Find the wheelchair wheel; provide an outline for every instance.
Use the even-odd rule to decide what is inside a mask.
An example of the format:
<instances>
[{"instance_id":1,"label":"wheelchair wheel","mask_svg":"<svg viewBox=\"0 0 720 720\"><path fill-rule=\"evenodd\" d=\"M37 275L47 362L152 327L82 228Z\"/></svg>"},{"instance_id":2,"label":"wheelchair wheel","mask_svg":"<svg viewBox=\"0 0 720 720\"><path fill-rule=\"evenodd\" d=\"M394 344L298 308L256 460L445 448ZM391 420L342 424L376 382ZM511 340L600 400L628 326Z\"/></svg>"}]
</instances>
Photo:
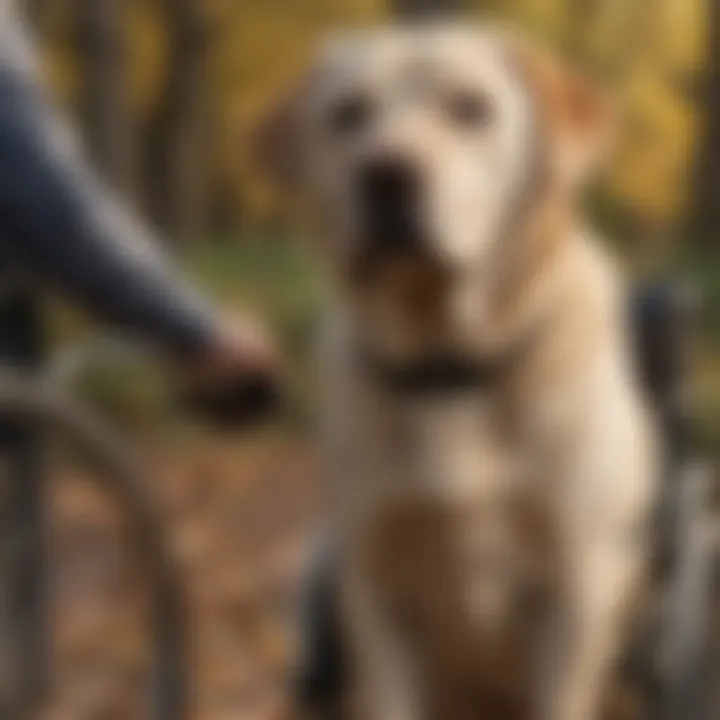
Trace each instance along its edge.
<instances>
[{"instance_id":1,"label":"wheelchair wheel","mask_svg":"<svg viewBox=\"0 0 720 720\"><path fill-rule=\"evenodd\" d=\"M720 553L718 542L717 519L710 510L710 496L712 473L708 467L700 464L686 468L680 479L675 531L676 551L674 573L663 614L663 625L660 646L660 659L662 690L654 717L660 720L709 720L718 716L717 677L720 649L717 624Z\"/></svg>"},{"instance_id":2,"label":"wheelchair wheel","mask_svg":"<svg viewBox=\"0 0 720 720\"><path fill-rule=\"evenodd\" d=\"M161 530L160 515L147 489L151 486L119 440L96 418L39 380L14 371L2 370L0 374L0 415L35 424L61 436L80 451L82 457L98 471L93 477L122 508L128 519L137 554L153 581L152 612L153 654L152 717L162 720L180 720L185 717L187 680L186 675L186 650L183 599L178 570ZM25 716L25 709L12 706L7 716L21 718ZM43 665L43 658L37 658L38 664Z\"/></svg>"}]
</instances>

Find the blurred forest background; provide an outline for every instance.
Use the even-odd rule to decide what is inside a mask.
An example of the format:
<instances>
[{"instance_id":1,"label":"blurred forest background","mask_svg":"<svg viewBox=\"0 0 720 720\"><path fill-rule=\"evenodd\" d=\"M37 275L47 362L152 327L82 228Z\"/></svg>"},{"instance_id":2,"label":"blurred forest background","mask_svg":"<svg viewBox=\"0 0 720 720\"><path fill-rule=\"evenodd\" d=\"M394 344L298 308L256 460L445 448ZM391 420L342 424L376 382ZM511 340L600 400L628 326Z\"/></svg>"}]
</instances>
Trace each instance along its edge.
<instances>
[{"instance_id":1,"label":"blurred forest background","mask_svg":"<svg viewBox=\"0 0 720 720\"><path fill-rule=\"evenodd\" d=\"M201 0L25 0L45 49L49 79L60 101L82 119L92 153L108 178L127 193L178 244L191 244L212 237L237 235L244 228L274 221L278 210L245 163L247 131L261 109L310 57L319 38L338 27L374 24L396 14L412 14L415 8L458 6L513 21L540 35L606 81L621 97L626 119L621 146L603 194L605 208L627 240L643 246L680 237L694 214L695 244L710 245L719 223L718 187L709 187L714 197L691 191L691 175L700 179L696 187L717 186L720 163L719 81L717 77L718 7L714 0L424 0Z\"/></svg>"},{"instance_id":2,"label":"blurred forest background","mask_svg":"<svg viewBox=\"0 0 720 720\"><path fill-rule=\"evenodd\" d=\"M717 266L720 220L720 6L713 0L23 0L42 46L49 83L59 103L80 119L90 152L107 179L123 192L160 231L167 242L205 272L213 285L237 294L241 276L251 281L252 301L271 302L270 314L284 303L290 314L278 311L292 336L302 333L313 298L304 293L312 283L304 267L293 273L299 250L267 249L269 266L264 273L266 238L288 239L286 210L249 165L248 133L262 109L309 59L319 39L339 27L367 25L439 9L508 20L538 35L605 81L618 97L623 117L621 138L610 170L591 198L596 218L640 272L688 271L704 287L711 329L720 327L720 270ZM301 293L288 286L288 274L305 278ZM285 269L272 281L277 262ZM717 398L719 389L707 390Z\"/></svg>"},{"instance_id":3,"label":"blurred forest background","mask_svg":"<svg viewBox=\"0 0 720 720\"><path fill-rule=\"evenodd\" d=\"M287 208L252 170L248 135L262 109L309 59L319 39L337 28L368 25L443 8L508 20L539 36L603 79L617 93L624 116L620 141L610 169L588 199L596 219L638 274L689 277L704 293L705 321L697 354L698 407L710 444L720 438L720 0L20 0L41 46L46 80L58 104L76 117L91 156L107 181L123 193L206 288L231 307L249 307L267 316L279 333L298 376L293 406L303 419L312 405L307 356L325 284L309 245L298 238ZM209 438L190 443L183 433L168 446L157 442L156 385L114 373L102 391L130 419L148 459L186 577L193 616L194 718L265 718L285 678L291 653L287 620L292 617L299 559L321 506L311 445L303 432L250 438ZM58 691L51 719L137 718L144 653L137 617L137 588L122 561L116 518L101 500L69 483L55 498L58 631Z\"/></svg>"}]
</instances>

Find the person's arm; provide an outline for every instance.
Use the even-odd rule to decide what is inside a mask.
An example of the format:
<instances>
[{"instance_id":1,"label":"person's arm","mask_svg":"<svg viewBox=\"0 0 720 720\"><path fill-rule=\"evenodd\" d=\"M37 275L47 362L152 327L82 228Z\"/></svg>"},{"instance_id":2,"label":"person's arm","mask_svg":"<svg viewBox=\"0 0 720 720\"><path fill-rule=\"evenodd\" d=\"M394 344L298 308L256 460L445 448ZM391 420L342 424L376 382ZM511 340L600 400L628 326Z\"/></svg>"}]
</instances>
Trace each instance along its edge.
<instances>
[{"instance_id":1,"label":"person's arm","mask_svg":"<svg viewBox=\"0 0 720 720\"><path fill-rule=\"evenodd\" d=\"M10 55L7 47L0 54L0 233L12 253L38 276L62 289L95 314L148 338L174 355L203 355L216 340L214 316L204 302L175 274L152 241L147 230L86 165L61 122L53 112L20 59Z\"/></svg>"}]
</instances>

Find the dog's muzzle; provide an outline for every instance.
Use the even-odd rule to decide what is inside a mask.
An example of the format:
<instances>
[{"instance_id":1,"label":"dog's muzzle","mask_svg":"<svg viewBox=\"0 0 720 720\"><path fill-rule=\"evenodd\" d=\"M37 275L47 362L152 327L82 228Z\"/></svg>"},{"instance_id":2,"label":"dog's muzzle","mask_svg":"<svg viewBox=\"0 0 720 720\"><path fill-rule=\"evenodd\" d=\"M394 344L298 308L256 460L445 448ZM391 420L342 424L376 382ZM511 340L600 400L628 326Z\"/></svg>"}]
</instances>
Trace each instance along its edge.
<instances>
[{"instance_id":1,"label":"dog's muzzle","mask_svg":"<svg viewBox=\"0 0 720 720\"><path fill-rule=\"evenodd\" d=\"M425 249L427 244L421 221L422 212L421 203L420 172L408 159L392 156L382 156L368 161L359 169L356 182L360 214L360 237L364 252L377 256L412 255Z\"/></svg>"}]
</instances>

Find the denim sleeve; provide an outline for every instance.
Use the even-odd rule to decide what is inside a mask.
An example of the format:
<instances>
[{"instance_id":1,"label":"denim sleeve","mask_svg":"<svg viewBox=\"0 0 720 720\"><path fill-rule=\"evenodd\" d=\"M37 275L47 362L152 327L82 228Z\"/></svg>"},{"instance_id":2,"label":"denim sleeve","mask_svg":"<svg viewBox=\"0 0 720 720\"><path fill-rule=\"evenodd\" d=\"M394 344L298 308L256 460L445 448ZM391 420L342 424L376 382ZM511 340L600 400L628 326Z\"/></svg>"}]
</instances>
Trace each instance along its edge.
<instances>
[{"instance_id":1,"label":"denim sleeve","mask_svg":"<svg viewBox=\"0 0 720 720\"><path fill-rule=\"evenodd\" d=\"M161 345L164 350L184 355L202 352L210 341L213 320L209 308L175 273L144 225L102 184L85 163L61 119L56 116L26 68L0 53L0 235L13 257L36 276L57 287L98 316Z\"/></svg>"}]
</instances>

